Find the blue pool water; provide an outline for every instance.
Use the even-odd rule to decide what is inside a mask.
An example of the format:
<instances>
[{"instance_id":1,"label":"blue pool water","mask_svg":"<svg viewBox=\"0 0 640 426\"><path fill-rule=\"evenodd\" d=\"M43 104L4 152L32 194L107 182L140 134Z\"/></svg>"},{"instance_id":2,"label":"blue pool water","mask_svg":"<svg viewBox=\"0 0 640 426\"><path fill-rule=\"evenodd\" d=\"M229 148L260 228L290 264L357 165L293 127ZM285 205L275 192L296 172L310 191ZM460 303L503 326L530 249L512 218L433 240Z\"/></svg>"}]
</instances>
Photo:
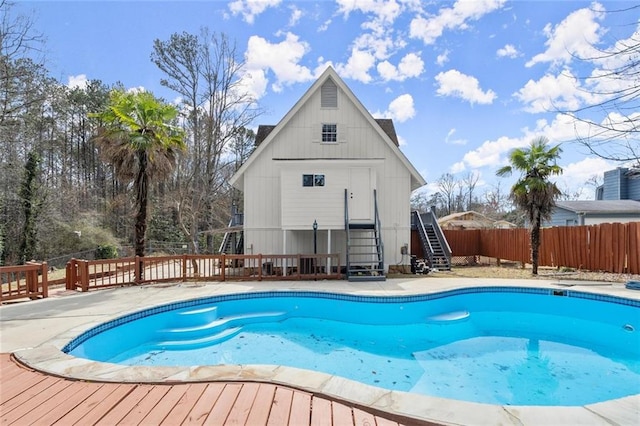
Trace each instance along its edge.
<instances>
[{"instance_id":1,"label":"blue pool water","mask_svg":"<svg viewBox=\"0 0 640 426\"><path fill-rule=\"evenodd\" d=\"M517 405L582 405L640 393L640 302L607 296L597 296L571 291L513 288L475 288L411 297L364 297L320 293L276 292L223 296L162 307L118 319L89 331L70 342L64 350L74 356L111 363L158 366L236 364L268 364L292 366L337 375L383 388L476 402Z\"/></svg>"}]
</instances>

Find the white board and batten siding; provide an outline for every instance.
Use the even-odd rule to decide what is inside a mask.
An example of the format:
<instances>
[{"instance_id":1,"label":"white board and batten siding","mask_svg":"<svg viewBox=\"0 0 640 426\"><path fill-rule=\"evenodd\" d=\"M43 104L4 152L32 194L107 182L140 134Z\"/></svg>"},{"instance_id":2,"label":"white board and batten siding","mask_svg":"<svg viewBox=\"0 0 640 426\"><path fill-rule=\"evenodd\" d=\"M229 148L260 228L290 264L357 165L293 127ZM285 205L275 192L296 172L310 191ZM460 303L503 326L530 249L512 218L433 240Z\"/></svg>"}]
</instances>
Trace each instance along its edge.
<instances>
[{"instance_id":1,"label":"white board and batten siding","mask_svg":"<svg viewBox=\"0 0 640 426\"><path fill-rule=\"evenodd\" d=\"M348 189L350 219L365 222L374 220L373 189L377 190L379 211L387 263L409 262L399 257L401 246L410 243L410 193L425 182L390 140L332 69L327 71L303 97L267 137L231 182L244 191L245 237L245 252L270 254L287 253L310 253L313 248L313 221L317 221L319 230L318 249L320 253L345 253L344 221L344 195ZM338 106L322 107L322 86L328 79L337 82L336 100L328 102ZM337 142L322 142L322 124L336 124ZM325 186L303 186L303 175L323 175ZM331 247L327 247L327 231L331 229Z\"/></svg>"}]
</instances>

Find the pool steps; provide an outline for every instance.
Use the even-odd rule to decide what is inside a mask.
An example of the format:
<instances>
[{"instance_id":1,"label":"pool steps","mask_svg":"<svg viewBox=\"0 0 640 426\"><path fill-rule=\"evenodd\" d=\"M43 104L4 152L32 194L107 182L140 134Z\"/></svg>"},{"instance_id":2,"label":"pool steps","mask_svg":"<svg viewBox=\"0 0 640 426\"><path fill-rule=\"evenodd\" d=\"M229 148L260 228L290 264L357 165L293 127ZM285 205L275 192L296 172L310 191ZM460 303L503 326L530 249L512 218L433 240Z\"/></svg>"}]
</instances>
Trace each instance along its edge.
<instances>
[{"instance_id":1,"label":"pool steps","mask_svg":"<svg viewBox=\"0 0 640 426\"><path fill-rule=\"evenodd\" d=\"M448 312L428 317L426 320L429 323L447 323L460 322L469 319L470 313L467 311L451 311L453 312Z\"/></svg>"},{"instance_id":2,"label":"pool steps","mask_svg":"<svg viewBox=\"0 0 640 426\"><path fill-rule=\"evenodd\" d=\"M265 312L246 314L232 315L220 318L211 319L211 315L217 315L217 312L202 309L201 313L204 317L196 315L188 317L196 311L180 313L186 317L180 318L178 327L167 328L158 330L158 341L157 346L166 348L181 349L185 346L193 348L205 346L218 343L234 336L240 332L243 325L264 322L276 322L287 318L288 313L283 311ZM200 318L200 324L195 323L196 318ZM185 324L184 318L188 318L189 321Z\"/></svg>"}]
</instances>

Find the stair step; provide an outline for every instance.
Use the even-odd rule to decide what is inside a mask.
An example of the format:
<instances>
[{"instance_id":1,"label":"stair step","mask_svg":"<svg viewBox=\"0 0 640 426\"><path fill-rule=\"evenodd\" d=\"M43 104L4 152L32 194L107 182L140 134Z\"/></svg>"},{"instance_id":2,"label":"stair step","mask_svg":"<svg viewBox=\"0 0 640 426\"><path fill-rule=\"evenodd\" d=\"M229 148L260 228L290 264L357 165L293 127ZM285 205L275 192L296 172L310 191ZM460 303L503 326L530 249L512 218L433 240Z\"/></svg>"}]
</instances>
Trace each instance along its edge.
<instances>
[{"instance_id":1,"label":"stair step","mask_svg":"<svg viewBox=\"0 0 640 426\"><path fill-rule=\"evenodd\" d=\"M375 223L349 223L347 228L354 230L371 230L375 229Z\"/></svg>"},{"instance_id":2,"label":"stair step","mask_svg":"<svg viewBox=\"0 0 640 426\"><path fill-rule=\"evenodd\" d=\"M170 340L159 342L156 345L166 350L174 350L195 349L204 347L219 343L236 335L241 331L241 327L232 327L215 334L200 338L192 339Z\"/></svg>"}]
</instances>

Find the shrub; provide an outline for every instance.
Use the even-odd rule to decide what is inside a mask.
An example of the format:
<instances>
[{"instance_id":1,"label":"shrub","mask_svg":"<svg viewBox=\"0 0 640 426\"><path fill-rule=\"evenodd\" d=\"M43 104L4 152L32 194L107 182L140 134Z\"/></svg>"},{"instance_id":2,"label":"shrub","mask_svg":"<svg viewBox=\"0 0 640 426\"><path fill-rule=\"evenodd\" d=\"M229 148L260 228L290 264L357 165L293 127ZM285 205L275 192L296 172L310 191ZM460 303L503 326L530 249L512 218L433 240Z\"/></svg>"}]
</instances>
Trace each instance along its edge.
<instances>
[{"instance_id":1,"label":"shrub","mask_svg":"<svg viewBox=\"0 0 640 426\"><path fill-rule=\"evenodd\" d=\"M103 244L105 245L100 245L96 248L95 253L95 259L111 259L119 257L118 250L116 246L109 244Z\"/></svg>"}]
</instances>

